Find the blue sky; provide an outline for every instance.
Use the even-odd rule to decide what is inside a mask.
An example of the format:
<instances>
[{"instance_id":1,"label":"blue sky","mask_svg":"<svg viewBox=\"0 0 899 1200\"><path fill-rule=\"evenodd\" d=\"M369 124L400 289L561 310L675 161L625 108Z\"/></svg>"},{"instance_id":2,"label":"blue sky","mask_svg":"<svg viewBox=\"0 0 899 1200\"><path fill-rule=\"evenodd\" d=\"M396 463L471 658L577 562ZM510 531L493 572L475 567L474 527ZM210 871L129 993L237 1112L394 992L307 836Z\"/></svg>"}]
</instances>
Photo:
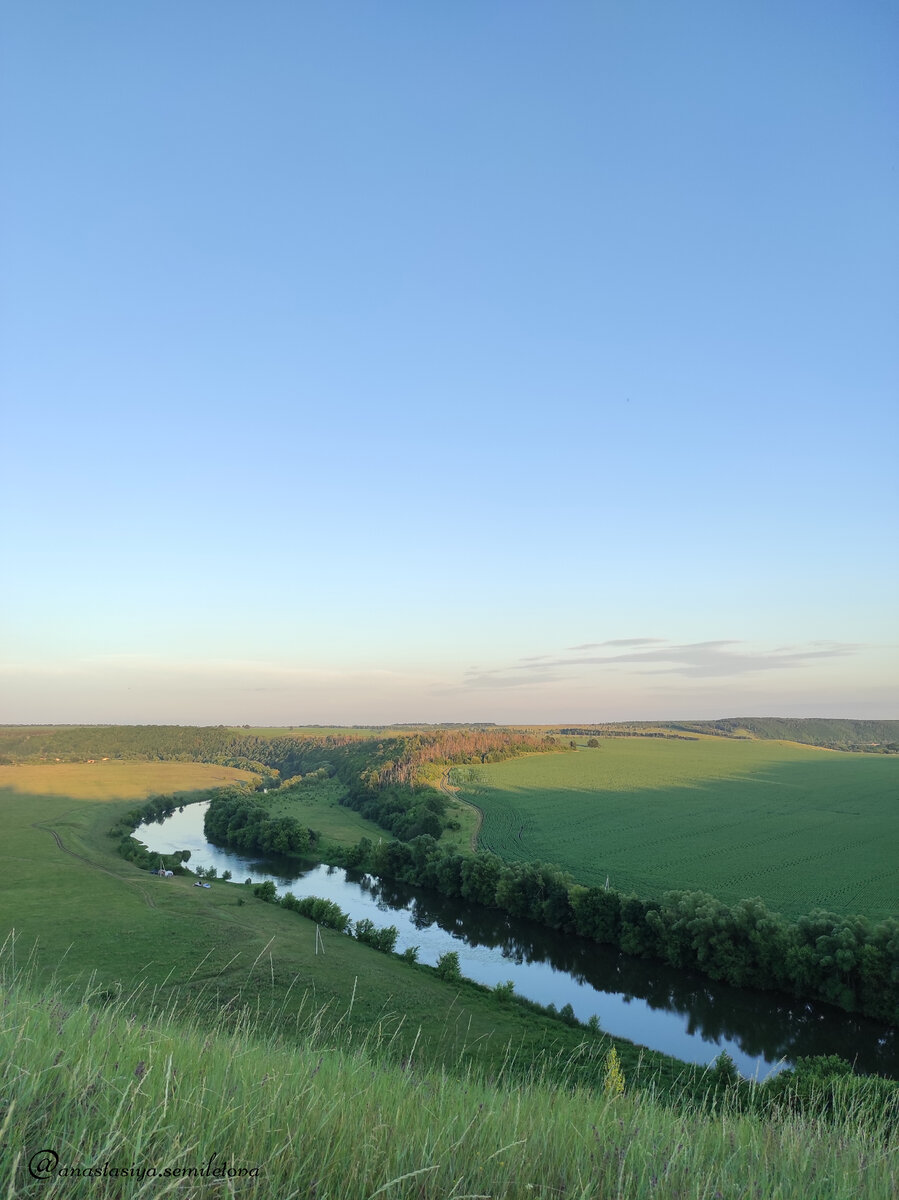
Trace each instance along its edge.
<instances>
[{"instance_id":1,"label":"blue sky","mask_svg":"<svg viewBox=\"0 0 899 1200\"><path fill-rule=\"evenodd\" d=\"M899 717L896 554L899 241L897 10L888 3L278 3L32 3L2 16L2 226L3 564L0 720L309 723L429 720L568 721L765 714Z\"/></svg>"}]
</instances>

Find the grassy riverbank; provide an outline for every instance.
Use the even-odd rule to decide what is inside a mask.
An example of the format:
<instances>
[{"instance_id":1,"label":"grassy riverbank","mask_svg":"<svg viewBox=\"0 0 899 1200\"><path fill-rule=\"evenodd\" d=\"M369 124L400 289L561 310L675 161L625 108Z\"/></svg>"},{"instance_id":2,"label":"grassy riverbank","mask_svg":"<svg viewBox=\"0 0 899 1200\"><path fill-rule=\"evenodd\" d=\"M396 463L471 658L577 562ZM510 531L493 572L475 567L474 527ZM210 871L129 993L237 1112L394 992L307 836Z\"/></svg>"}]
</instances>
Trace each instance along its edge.
<instances>
[{"instance_id":1,"label":"grassy riverbank","mask_svg":"<svg viewBox=\"0 0 899 1200\"><path fill-rule=\"evenodd\" d=\"M213 1029L206 1009L181 993L153 1000L149 981L115 997L84 987L41 986L12 963L8 944L0 960L2 988L0 1143L2 1147L3 1196L104 1200L108 1197L246 1195L371 1200L378 1196L429 1198L557 1196L743 1200L774 1197L786 1200L878 1200L897 1191L895 1147L883 1122L852 1107L827 1121L785 1109L765 1116L736 1112L723 1094L712 1110L691 1105L664 1106L625 1075L624 1086L586 1090L536 1069L526 1082L471 1059L443 1072L423 1069L414 1055L399 1063L385 1055L386 1034L375 1027L361 1038L311 1001L298 1009L233 1006L222 1010Z\"/></svg>"},{"instance_id":2,"label":"grassy riverbank","mask_svg":"<svg viewBox=\"0 0 899 1200\"><path fill-rule=\"evenodd\" d=\"M64 796L28 795L0 791L0 818L6 831L3 862L8 890L4 924L16 930L20 956L31 953L38 978L45 980L54 972L66 983L94 977L98 988L112 992L149 987L157 1002L201 998L212 1012L219 1006L252 1005L266 1012L312 1004L337 1014L353 1007L345 1022L357 1037L379 1029L398 1060L414 1052L421 1063L439 1069L477 1062L484 1071L526 1071L533 1062L552 1072L574 1058L582 1082L595 1084L601 1076L601 1060L614 1041L606 1036L591 1041L589 1054L583 1054L584 1032L499 999L468 983L451 985L438 979L432 970L400 961L343 936L324 931L324 953L315 954L315 925L296 914L262 902L241 886L216 882L209 891L195 888L189 876L160 880L119 857L106 831L133 803L120 801L92 802ZM616 1038L616 1045L629 1075L666 1091L701 1090L703 1071Z\"/></svg>"}]
</instances>

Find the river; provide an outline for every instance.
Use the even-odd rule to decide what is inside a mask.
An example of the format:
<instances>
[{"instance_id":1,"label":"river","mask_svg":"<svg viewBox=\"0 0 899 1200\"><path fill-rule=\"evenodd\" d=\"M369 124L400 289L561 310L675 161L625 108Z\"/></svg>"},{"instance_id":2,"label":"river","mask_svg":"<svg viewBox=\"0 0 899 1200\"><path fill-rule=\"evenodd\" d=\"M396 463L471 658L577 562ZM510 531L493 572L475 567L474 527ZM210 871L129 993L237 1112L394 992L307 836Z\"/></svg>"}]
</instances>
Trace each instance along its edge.
<instances>
[{"instance_id":1,"label":"river","mask_svg":"<svg viewBox=\"0 0 899 1200\"><path fill-rule=\"evenodd\" d=\"M858 1070L899 1077L899 1040L896 1028L821 1004L802 1002L779 994L737 989L658 963L629 957L617 951L461 901L322 864L305 868L290 860L263 862L208 843L202 830L206 803L190 805L162 821L141 826L135 836L153 852L191 851L190 865L230 870L235 882L274 880L279 893L324 897L337 903L354 921L367 917L380 926L393 925L398 929L397 952L417 945L421 962L433 965L446 950L456 950L464 976L490 986L511 980L518 994L543 1004L570 1005L578 1019L585 1022L594 1014L604 1031L692 1063L707 1065L725 1049L744 1077L762 1079L802 1056L836 1054L856 1063Z\"/></svg>"}]
</instances>

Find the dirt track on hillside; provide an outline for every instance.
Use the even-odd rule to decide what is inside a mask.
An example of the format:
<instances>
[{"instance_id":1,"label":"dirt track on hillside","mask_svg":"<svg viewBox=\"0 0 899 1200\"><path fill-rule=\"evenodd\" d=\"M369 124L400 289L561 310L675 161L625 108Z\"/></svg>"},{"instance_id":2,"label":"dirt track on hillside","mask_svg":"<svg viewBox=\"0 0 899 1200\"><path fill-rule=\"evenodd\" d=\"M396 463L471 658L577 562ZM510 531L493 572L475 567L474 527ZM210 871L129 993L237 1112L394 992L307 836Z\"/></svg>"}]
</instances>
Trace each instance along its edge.
<instances>
[{"instance_id":1,"label":"dirt track on hillside","mask_svg":"<svg viewBox=\"0 0 899 1200\"><path fill-rule=\"evenodd\" d=\"M477 842L484 817L483 811L474 803L460 796L457 791L453 791L449 784L449 776L451 768L447 768L440 780L438 785L440 790L449 797L474 809L477 815L477 821L470 840L470 847L473 853L477 850Z\"/></svg>"},{"instance_id":2,"label":"dirt track on hillside","mask_svg":"<svg viewBox=\"0 0 899 1200\"><path fill-rule=\"evenodd\" d=\"M148 907L157 908L155 900L144 888L139 881L118 874L93 862L83 855L79 854L65 846L56 830L45 824L36 823L31 826L40 831L49 832L62 852L76 859L90 868L101 872L120 882L137 887Z\"/></svg>"}]
</instances>

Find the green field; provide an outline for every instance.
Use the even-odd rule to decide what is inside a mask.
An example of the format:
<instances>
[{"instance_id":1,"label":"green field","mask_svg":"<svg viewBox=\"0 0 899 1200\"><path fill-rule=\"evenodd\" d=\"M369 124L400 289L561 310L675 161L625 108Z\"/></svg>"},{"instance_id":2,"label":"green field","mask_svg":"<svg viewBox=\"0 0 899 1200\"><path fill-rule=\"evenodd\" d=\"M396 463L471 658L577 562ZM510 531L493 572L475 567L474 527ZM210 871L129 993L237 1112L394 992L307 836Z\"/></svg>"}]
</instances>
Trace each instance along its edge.
<instances>
[{"instance_id":1,"label":"green field","mask_svg":"<svg viewBox=\"0 0 899 1200\"><path fill-rule=\"evenodd\" d=\"M537 859L561 865L580 883L601 885L652 897L673 889L699 889L728 901L759 895L772 909L794 916L819 907L842 913L862 913L878 920L899 910L899 874L896 851L899 828L899 757L834 752L780 742L702 738L698 740L604 739L598 748L565 755L538 755L475 768L457 767L451 774L460 796L484 811L479 844L509 861Z\"/></svg>"},{"instance_id":2,"label":"green field","mask_svg":"<svg viewBox=\"0 0 899 1200\"><path fill-rule=\"evenodd\" d=\"M259 798L273 817L289 816L332 841L345 845L355 844L363 835L376 843L381 838L389 840L391 835L378 825L339 803L349 790L337 778L309 779L299 786L270 792Z\"/></svg>"}]
</instances>

